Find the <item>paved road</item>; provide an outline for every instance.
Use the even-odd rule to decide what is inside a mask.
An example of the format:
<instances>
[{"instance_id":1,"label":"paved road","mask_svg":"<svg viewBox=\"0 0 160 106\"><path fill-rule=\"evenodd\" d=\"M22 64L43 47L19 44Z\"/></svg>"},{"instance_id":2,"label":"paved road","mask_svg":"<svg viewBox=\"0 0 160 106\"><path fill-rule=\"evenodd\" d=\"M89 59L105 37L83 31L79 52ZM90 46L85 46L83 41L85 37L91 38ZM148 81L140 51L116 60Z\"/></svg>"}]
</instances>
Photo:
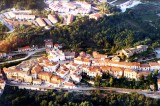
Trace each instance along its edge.
<instances>
[{"instance_id":1,"label":"paved road","mask_svg":"<svg viewBox=\"0 0 160 106\"><path fill-rule=\"evenodd\" d=\"M68 89L61 87L55 88L51 86L50 85L52 84L38 85L29 85L17 83L8 83L8 82L5 84L12 86L27 87L34 88L49 89L62 89L69 90L78 91L82 91L97 90L108 90L117 91L132 92L138 92L136 93L143 92L147 92L149 91L145 91L138 89L129 89L121 88L107 87L77 87L72 89Z\"/></svg>"},{"instance_id":2,"label":"paved road","mask_svg":"<svg viewBox=\"0 0 160 106\"><path fill-rule=\"evenodd\" d=\"M160 93L156 91L155 92L153 91L148 91L137 89L128 89L122 88L106 87L98 87L100 88L92 87L79 87L71 89L69 89L61 87L55 88L56 87L51 87L50 84L43 85L39 86L41 85L31 85L15 84L7 83L7 85L14 86L18 86L20 88L24 89L24 88L28 89L37 90L41 90L46 91L48 89L58 89L56 90L62 89L70 91L81 92L89 91L98 90L113 91L120 93L135 93L142 94L148 97L159 99L160 99Z\"/></svg>"},{"instance_id":3,"label":"paved road","mask_svg":"<svg viewBox=\"0 0 160 106\"><path fill-rule=\"evenodd\" d=\"M34 51L28 52L27 56L23 58L9 61L3 62L0 63L0 65L7 64L9 63L22 61L27 59L34 54L38 52L44 51L45 49L46 48L41 48L39 49L38 49Z\"/></svg>"},{"instance_id":4,"label":"paved road","mask_svg":"<svg viewBox=\"0 0 160 106\"><path fill-rule=\"evenodd\" d=\"M3 19L1 15L0 16L0 21L11 31L7 32L10 33L14 31L14 28L10 25Z\"/></svg>"}]
</instances>

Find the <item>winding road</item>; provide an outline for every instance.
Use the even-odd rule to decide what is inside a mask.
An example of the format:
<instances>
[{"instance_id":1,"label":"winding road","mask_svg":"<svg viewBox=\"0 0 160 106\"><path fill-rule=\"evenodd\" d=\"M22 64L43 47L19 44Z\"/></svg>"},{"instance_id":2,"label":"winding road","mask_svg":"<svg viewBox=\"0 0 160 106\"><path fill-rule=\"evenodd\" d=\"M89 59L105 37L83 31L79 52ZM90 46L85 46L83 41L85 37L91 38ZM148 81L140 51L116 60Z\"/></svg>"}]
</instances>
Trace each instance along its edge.
<instances>
[{"instance_id":1,"label":"winding road","mask_svg":"<svg viewBox=\"0 0 160 106\"><path fill-rule=\"evenodd\" d=\"M0 15L0 20L10 31L6 33L10 33L14 31L14 28L10 25L3 19L2 15Z\"/></svg>"},{"instance_id":2,"label":"winding road","mask_svg":"<svg viewBox=\"0 0 160 106\"><path fill-rule=\"evenodd\" d=\"M23 58L19 59L13 60L2 62L1 61L0 65L7 64L11 63L16 62L22 61L27 59L34 54L38 52L46 51L45 50L45 48L41 48L33 51L28 52L27 56ZM17 54L18 54L18 53L17 52Z\"/></svg>"}]
</instances>

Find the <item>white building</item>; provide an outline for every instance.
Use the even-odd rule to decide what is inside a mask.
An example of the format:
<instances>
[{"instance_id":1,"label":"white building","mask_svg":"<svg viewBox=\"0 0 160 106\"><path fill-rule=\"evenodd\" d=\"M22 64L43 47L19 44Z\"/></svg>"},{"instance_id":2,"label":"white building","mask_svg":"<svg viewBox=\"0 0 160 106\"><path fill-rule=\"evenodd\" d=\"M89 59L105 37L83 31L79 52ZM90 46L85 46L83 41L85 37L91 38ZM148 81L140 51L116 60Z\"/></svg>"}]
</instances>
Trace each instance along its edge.
<instances>
[{"instance_id":1,"label":"white building","mask_svg":"<svg viewBox=\"0 0 160 106\"><path fill-rule=\"evenodd\" d=\"M150 71L150 65L148 64L140 64L140 70L145 71Z\"/></svg>"},{"instance_id":2,"label":"white building","mask_svg":"<svg viewBox=\"0 0 160 106\"><path fill-rule=\"evenodd\" d=\"M157 82L158 90L160 90L160 79L157 79Z\"/></svg>"},{"instance_id":3,"label":"white building","mask_svg":"<svg viewBox=\"0 0 160 106\"><path fill-rule=\"evenodd\" d=\"M36 18L36 22L37 22L39 26L43 27L47 25L46 24L43 20L42 18Z\"/></svg>"},{"instance_id":4,"label":"white building","mask_svg":"<svg viewBox=\"0 0 160 106\"><path fill-rule=\"evenodd\" d=\"M72 83L70 82L64 82L64 86L63 84L64 88L70 89L73 89L77 87Z\"/></svg>"},{"instance_id":5,"label":"white building","mask_svg":"<svg viewBox=\"0 0 160 106\"><path fill-rule=\"evenodd\" d=\"M42 84L42 80L40 79L33 79L33 83L32 81L33 85L41 85Z\"/></svg>"},{"instance_id":6,"label":"white building","mask_svg":"<svg viewBox=\"0 0 160 106\"><path fill-rule=\"evenodd\" d=\"M76 54L75 52L65 52L64 51L65 57L67 60L74 59Z\"/></svg>"},{"instance_id":7,"label":"white building","mask_svg":"<svg viewBox=\"0 0 160 106\"><path fill-rule=\"evenodd\" d=\"M35 15L16 15L16 19L21 19L21 20L25 19L26 20L34 20L35 19Z\"/></svg>"},{"instance_id":8,"label":"white building","mask_svg":"<svg viewBox=\"0 0 160 106\"><path fill-rule=\"evenodd\" d=\"M63 51L58 49L59 48L55 49L55 48L51 51L49 51L48 59L53 62L63 61L66 60L65 55Z\"/></svg>"},{"instance_id":9,"label":"white building","mask_svg":"<svg viewBox=\"0 0 160 106\"><path fill-rule=\"evenodd\" d=\"M48 63L39 63L42 67L43 65L43 70L46 72L56 72L59 67L59 63L50 63L46 62Z\"/></svg>"},{"instance_id":10,"label":"white building","mask_svg":"<svg viewBox=\"0 0 160 106\"><path fill-rule=\"evenodd\" d=\"M74 73L75 74L71 74L71 76L72 80L76 82L77 83L79 83L81 81L82 77L83 76L80 76Z\"/></svg>"},{"instance_id":11,"label":"white building","mask_svg":"<svg viewBox=\"0 0 160 106\"><path fill-rule=\"evenodd\" d=\"M74 63L82 65L86 65L90 66L91 65L91 61L90 58L84 57L76 57L78 58L74 58Z\"/></svg>"},{"instance_id":12,"label":"white building","mask_svg":"<svg viewBox=\"0 0 160 106\"><path fill-rule=\"evenodd\" d=\"M49 14L48 17L49 20L54 24L58 22L57 18L53 15Z\"/></svg>"},{"instance_id":13,"label":"white building","mask_svg":"<svg viewBox=\"0 0 160 106\"><path fill-rule=\"evenodd\" d=\"M160 64L156 62L150 62L149 64L150 68L150 71L160 70Z\"/></svg>"},{"instance_id":14,"label":"white building","mask_svg":"<svg viewBox=\"0 0 160 106\"><path fill-rule=\"evenodd\" d=\"M64 70L59 70L55 73L62 78L65 78L66 75L69 74L69 70L68 69Z\"/></svg>"}]
</instances>

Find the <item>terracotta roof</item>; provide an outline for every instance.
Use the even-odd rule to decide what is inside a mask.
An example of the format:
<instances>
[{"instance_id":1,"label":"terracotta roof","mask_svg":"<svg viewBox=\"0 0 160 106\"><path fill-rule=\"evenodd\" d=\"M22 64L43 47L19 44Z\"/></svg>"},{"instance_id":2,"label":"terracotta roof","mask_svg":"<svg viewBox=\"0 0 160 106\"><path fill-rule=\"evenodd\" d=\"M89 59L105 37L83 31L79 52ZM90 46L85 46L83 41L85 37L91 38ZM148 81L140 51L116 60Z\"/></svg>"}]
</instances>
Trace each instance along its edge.
<instances>
[{"instance_id":1,"label":"terracotta roof","mask_svg":"<svg viewBox=\"0 0 160 106\"><path fill-rule=\"evenodd\" d=\"M89 71L92 72L100 72L103 71L99 68L101 67L92 66L90 68L89 66Z\"/></svg>"},{"instance_id":2,"label":"terracotta roof","mask_svg":"<svg viewBox=\"0 0 160 106\"><path fill-rule=\"evenodd\" d=\"M8 68L3 68L4 73L9 73L7 72L12 73L14 73L17 72L15 73L24 72L16 69Z\"/></svg>"},{"instance_id":3,"label":"terracotta roof","mask_svg":"<svg viewBox=\"0 0 160 106\"><path fill-rule=\"evenodd\" d=\"M86 53L82 51L82 52L79 53L79 55L83 57L84 56L86 56Z\"/></svg>"},{"instance_id":4,"label":"terracotta roof","mask_svg":"<svg viewBox=\"0 0 160 106\"><path fill-rule=\"evenodd\" d=\"M73 66L77 66L75 67L80 66L78 64L74 63L70 64Z\"/></svg>"},{"instance_id":5,"label":"terracotta roof","mask_svg":"<svg viewBox=\"0 0 160 106\"><path fill-rule=\"evenodd\" d=\"M124 69L117 67L111 67L111 71L124 71Z\"/></svg>"},{"instance_id":6,"label":"terracotta roof","mask_svg":"<svg viewBox=\"0 0 160 106\"><path fill-rule=\"evenodd\" d=\"M89 14L90 18L96 18L94 17L98 18L102 17L102 14L98 13L95 13L90 15Z\"/></svg>"},{"instance_id":7,"label":"terracotta roof","mask_svg":"<svg viewBox=\"0 0 160 106\"><path fill-rule=\"evenodd\" d=\"M160 66L160 64L156 62L150 62L149 65L152 66Z\"/></svg>"},{"instance_id":8,"label":"terracotta roof","mask_svg":"<svg viewBox=\"0 0 160 106\"><path fill-rule=\"evenodd\" d=\"M126 62L126 65L129 66L140 66L140 63L138 62Z\"/></svg>"},{"instance_id":9,"label":"terracotta roof","mask_svg":"<svg viewBox=\"0 0 160 106\"><path fill-rule=\"evenodd\" d=\"M23 50L24 49L32 49L28 46L23 47L19 48L19 49Z\"/></svg>"},{"instance_id":10,"label":"terracotta roof","mask_svg":"<svg viewBox=\"0 0 160 106\"><path fill-rule=\"evenodd\" d=\"M64 85L67 86L73 86L71 87L76 86L72 83L68 82L64 82Z\"/></svg>"},{"instance_id":11,"label":"terracotta roof","mask_svg":"<svg viewBox=\"0 0 160 106\"><path fill-rule=\"evenodd\" d=\"M60 76L54 75L50 78L55 80L56 78L56 80L61 79Z\"/></svg>"},{"instance_id":12,"label":"terracotta roof","mask_svg":"<svg viewBox=\"0 0 160 106\"><path fill-rule=\"evenodd\" d=\"M140 64L140 67L150 67L150 65L148 64Z\"/></svg>"},{"instance_id":13,"label":"terracotta roof","mask_svg":"<svg viewBox=\"0 0 160 106\"><path fill-rule=\"evenodd\" d=\"M108 55L102 54L98 53L100 52L95 51L92 53L94 59L95 58L106 58L107 56Z\"/></svg>"},{"instance_id":14,"label":"terracotta roof","mask_svg":"<svg viewBox=\"0 0 160 106\"><path fill-rule=\"evenodd\" d=\"M111 70L111 67L109 66L103 66L99 68L102 68L100 69L107 71Z\"/></svg>"},{"instance_id":15,"label":"terracotta roof","mask_svg":"<svg viewBox=\"0 0 160 106\"><path fill-rule=\"evenodd\" d=\"M62 69L66 69L68 68L64 65L61 65L60 68Z\"/></svg>"},{"instance_id":16,"label":"terracotta roof","mask_svg":"<svg viewBox=\"0 0 160 106\"><path fill-rule=\"evenodd\" d=\"M37 58L37 59L40 64L41 62L47 60L45 61L49 61L47 57L43 56L39 58Z\"/></svg>"},{"instance_id":17,"label":"terracotta roof","mask_svg":"<svg viewBox=\"0 0 160 106\"><path fill-rule=\"evenodd\" d=\"M52 81L49 83L55 84L59 84L59 82L57 81Z\"/></svg>"},{"instance_id":18,"label":"terracotta roof","mask_svg":"<svg viewBox=\"0 0 160 106\"><path fill-rule=\"evenodd\" d=\"M41 82L43 80L39 79L33 79L33 81L37 81Z\"/></svg>"},{"instance_id":19,"label":"terracotta roof","mask_svg":"<svg viewBox=\"0 0 160 106\"><path fill-rule=\"evenodd\" d=\"M9 71L8 68L4 67L3 69L4 73L7 73Z\"/></svg>"},{"instance_id":20,"label":"terracotta roof","mask_svg":"<svg viewBox=\"0 0 160 106\"><path fill-rule=\"evenodd\" d=\"M147 76L151 73L148 71L142 71L137 73L139 74L136 76L143 76L141 75L146 76Z\"/></svg>"},{"instance_id":21,"label":"terracotta roof","mask_svg":"<svg viewBox=\"0 0 160 106\"><path fill-rule=\"evenodd\" d=\"M136 72L136 70L130 69L125 69L124 72Z\"/></svg>"},{"instance_id":22,"label":"terracotta roof","mask_svg":"<svg viewBox=\"0 0 160 106\"><path fill-rule=\"evenodd\" d=\"M160 84L160 79L157 79L157 83Z\"/></svg>"},{"instance_id":23,"label":"terracotta roof","mask_svg":"<svg viewBox=\"0 0 160 106\"><path fill-rule=\"evenodd\" d=\"M66 72L62 70L61 71L60 69L59 74L63 74L63 76Z\"/></svg>"},{"instance_id":24,"label":"terracotta roof","mask_svg":"<svg viewBox=\"0 0 160 106\"><path fill-rule=\"evenodd\" d=\"M5 81L2 79L0 79L0 83L4 83Z\"/></svg>"},{"instance_id":25,"label":"terracotta roof","mask_svg":"<svg viewBox=\"0 0 160 106\"><path fill-rule=\"evenodd\" d=\"M52 73L41 71L38 73L38 75L50 77L52 76Z\"/></svg>"},{"instance_id":26,"label":"terracotta roof","mask_svg":"<svg viewBox=\"0 0 160 106\"><path fill-rule=\"evenodd\" d=\"M138 62L117 62L109 61L110 64L115 64L125 66L140 66L140 63Z\"/></svg>"},{"instance_id":27,"label":"terracotta roof","mask_svg":"<svg viewBox=\"0 0 160 106\"><path fill-rule=\"evenodd\" d=\"M33 67L31 71L32 75L34 73L38 74L38 72L42 71L42 67L38 65L37 65Z\"/></svg>"},{"instance_id":28,"label":"terracotta roof","mask_svg":"<svg viewBox=\"0 0 160 106\"><path fill-rule=\"evenodd\" d=\"M56 80L56 82L61 81L62 83L63 80L60 76L54 75L51 77L51 82L55 82Z\"/></svg>"},{"instance_id":29,"label":"terracotta roof","mask_svg":"<svg viewBox=\"0 0 160 106\"><path fill-rule=\"evenodd\" d=\"M85 62L90 62L90 59L83 57L76 57L78 58L74 58L74 60Z\"/></svg>"}]
</instances>

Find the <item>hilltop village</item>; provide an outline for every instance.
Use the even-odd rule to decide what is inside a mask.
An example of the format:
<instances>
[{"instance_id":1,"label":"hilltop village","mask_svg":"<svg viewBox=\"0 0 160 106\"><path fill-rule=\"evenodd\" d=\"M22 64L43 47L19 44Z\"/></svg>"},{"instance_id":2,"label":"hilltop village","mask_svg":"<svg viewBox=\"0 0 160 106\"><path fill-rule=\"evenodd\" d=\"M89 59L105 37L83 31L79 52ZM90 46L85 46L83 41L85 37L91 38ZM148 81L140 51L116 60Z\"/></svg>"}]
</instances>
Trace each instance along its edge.
<instances>
[{"instance_id":1,"label":"hilltop village","mask_svg":"<svg viewBox=\"0 0 160 106\"><path fill-rule=\"evenodd\" d=\"M37 57L39 58L24 61L17 65L6 68L3 68L2 73L3 71L5 78L6 76L6 81L1 78L1 82L4 86L7 80L7 83L17 84L21 84L45 86L52 88L58 88L75 89L82 86L76 86L81 82L82 78L82 75L85 73L88 77L93 78L104 75L102 74L104 73L108 73L113 76L113 77L118 79L123 77L129 80L133 80L139 81L143 75L144 79L151 73L157 71L155 70L160 70L160 62L151 62L148 64L142 64L138 62L121 62L119 57L117 56L112 57L112 58L104 54L100 54L99 52L95 51L91 55L84 52L83 51L78 54L74 52L64 52L60 49L63 47L59 44L55 44L50 40L46 40L45 45L47 56ZM141 46L137 46L137 51L133 51L139 53L147 50L148 46L144 45L139 45ZM22 52L30 51L29 47L25 47L20 49L18 49ZM160 88L160 81L159 79L157 80L158 84L158 88ZM125 53L126 49L121 51Z\"/></svg>"},{"instance_id":2,"label":"hilltop village","mask_svg":"<svg viewBox=\"0 0 160 106\"><path fill-rule=\"evenodd\" d=\"M49 29L56 25L58 23L62 25L68 25L72 23L78 16L89 16L89 18L96 19L96 20L103 16L100 12L96 11L95 10L93 6L89 3L85 2L81 2L77 1L78 2L61 1L57 1L51 2L47 1L45 2L48 6L49 7L44 9L45 12L43 13L39 13L38 11L34 10L26 10L14 9L16 8L9 9L3 12L1 12L0 17L0 21L11 31L9 32L13 32L17 27L22 26L40 27L44 27L45 29Z\"/></svg>"}]
</instances>

